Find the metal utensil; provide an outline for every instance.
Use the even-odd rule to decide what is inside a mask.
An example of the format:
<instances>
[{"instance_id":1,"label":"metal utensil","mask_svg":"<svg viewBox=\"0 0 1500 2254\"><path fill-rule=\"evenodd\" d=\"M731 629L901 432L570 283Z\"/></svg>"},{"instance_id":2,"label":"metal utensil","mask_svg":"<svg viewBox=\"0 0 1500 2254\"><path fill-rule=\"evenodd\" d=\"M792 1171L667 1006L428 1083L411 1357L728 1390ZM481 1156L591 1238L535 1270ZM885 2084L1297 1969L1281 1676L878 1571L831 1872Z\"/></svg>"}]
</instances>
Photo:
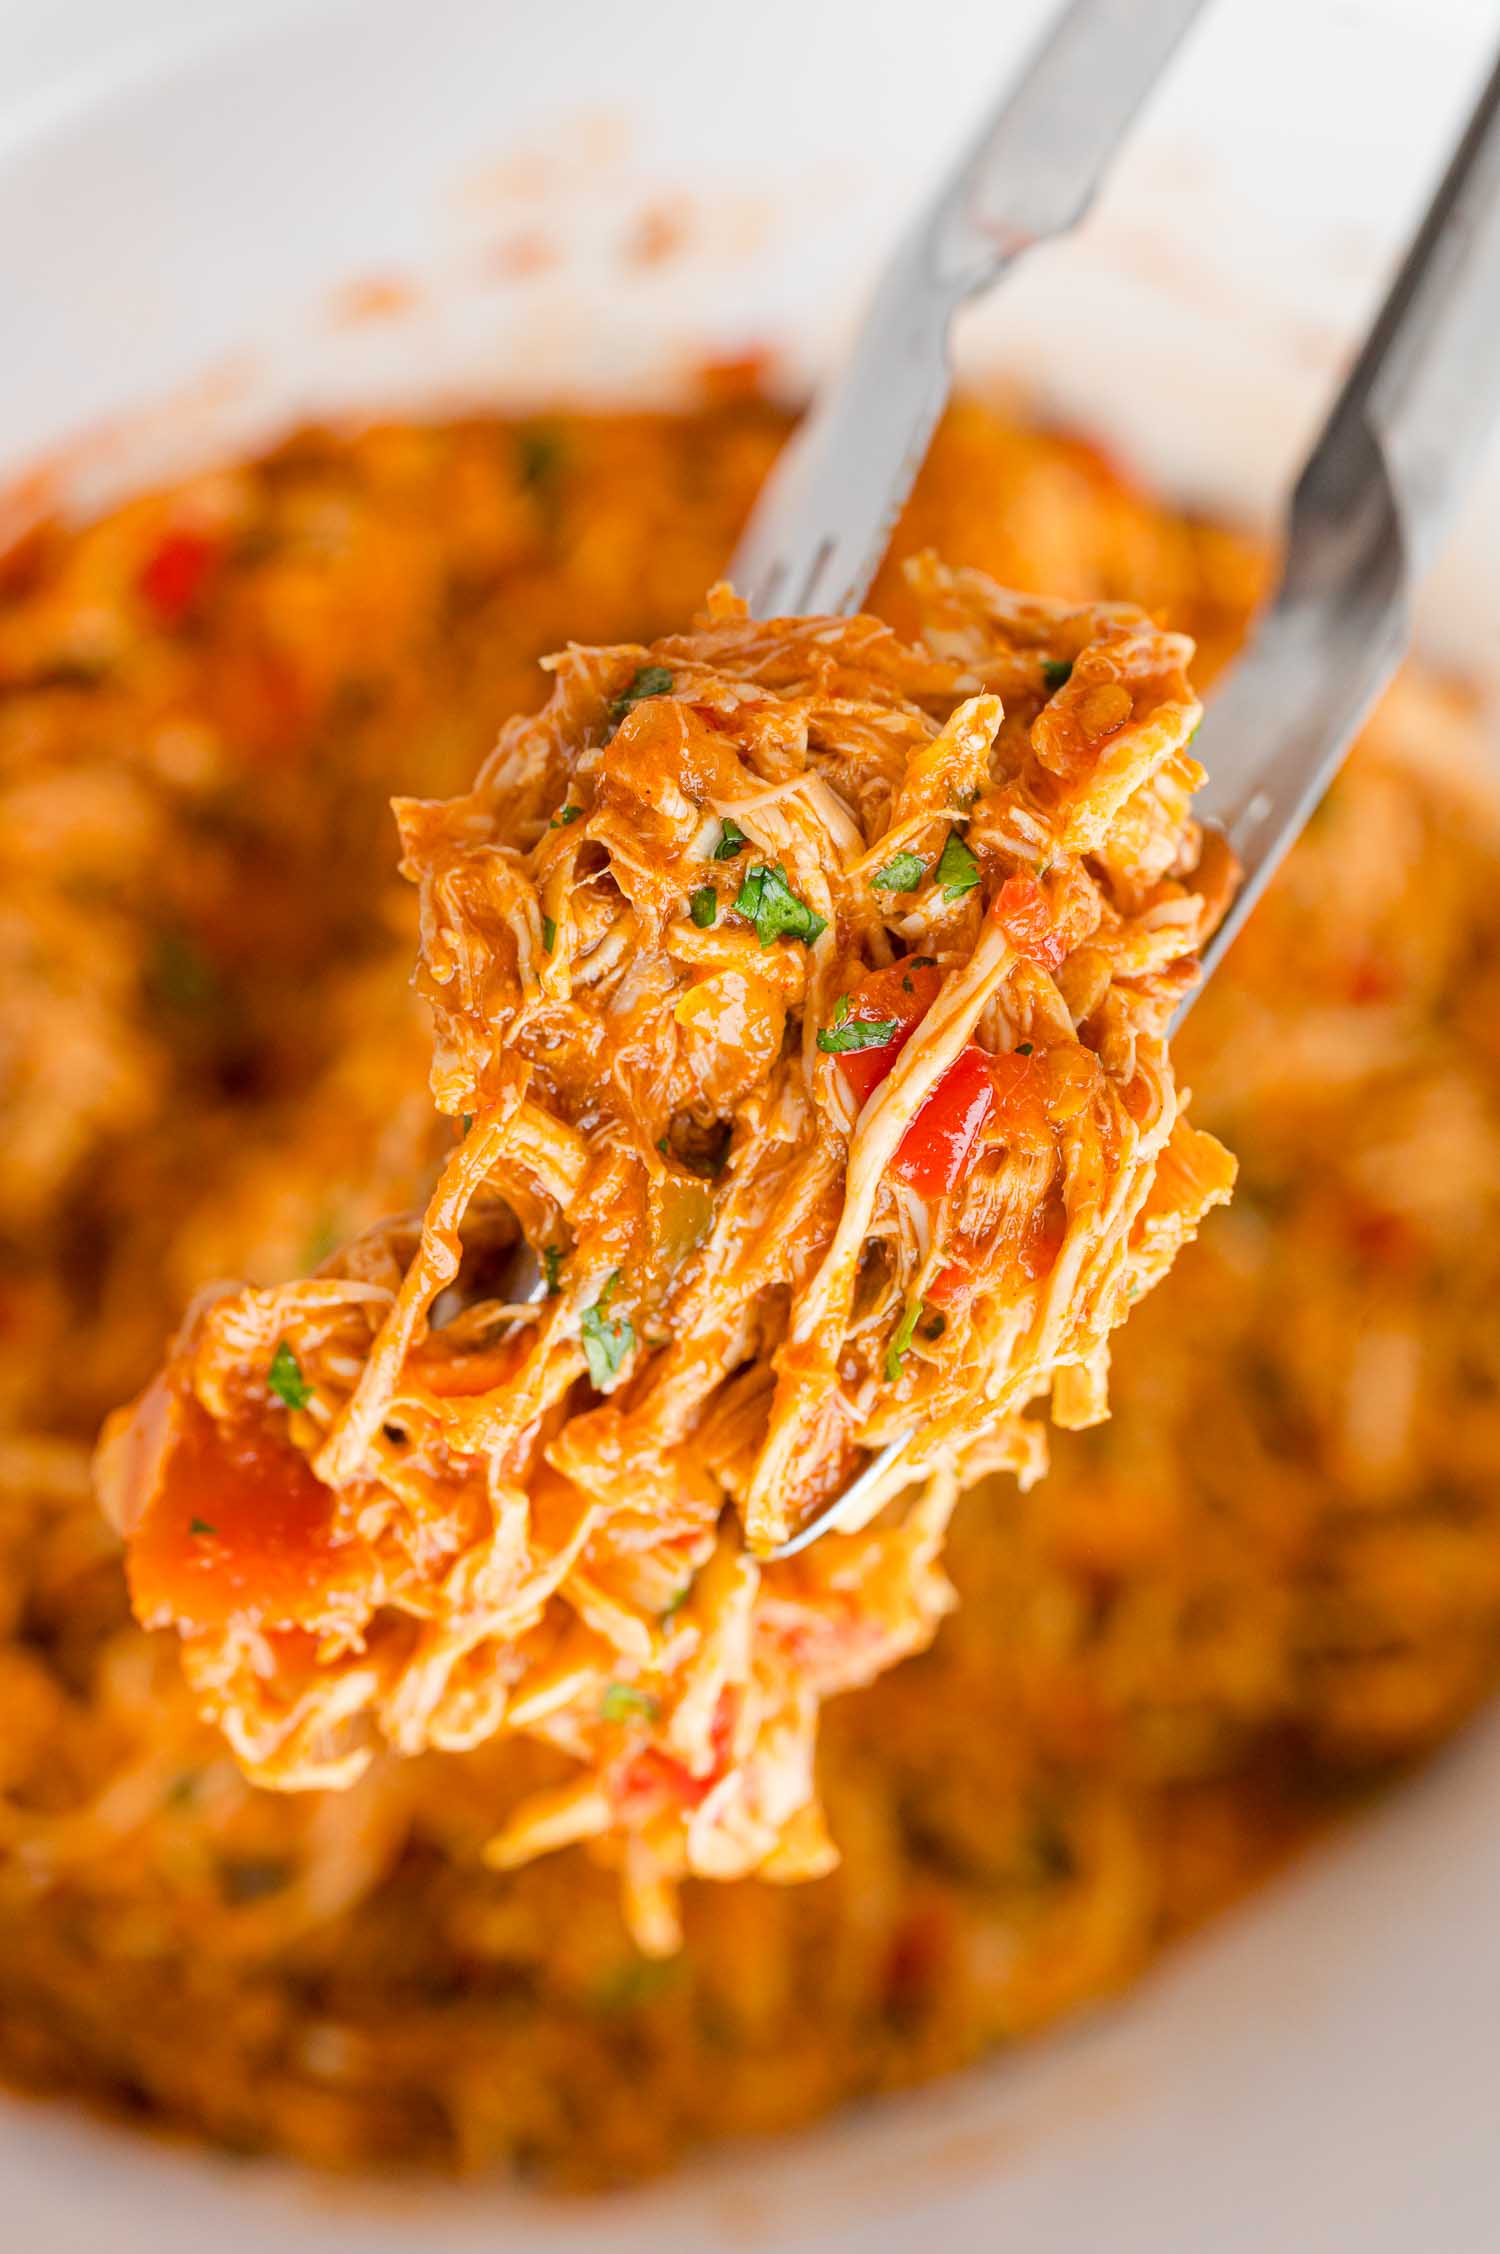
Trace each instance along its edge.
<instances>
[{"instance_id":1,"label":"metal utensil","mask_svg":"<svg viewBox=\"0 0 1500 2254\"><path fill-rule=\"evenodd\" d=\"M869 587L947 400L951 379L948 333L962 303L990 289L1031 246L1066 233L1083 217L1135 117L1203 5L1201 0L1071 0L902 238L886 266L843 368L817 399L766 483L728 574L755 616L853 612Z\"/></svg>"},{"instance_id":2,"label":"metal utensil","mask_svg":"<svg viewBox=\"0 0 1500 2254\"><path fill-rule=\"evenodd\" d=\"M1342 391L1295 485L1289 506L1282 576L1275 598L1205 721L1200 750L1209 777L1198 812L1227 836L1244 872L1235 901L1204 954L1204 978L1214 970L1332 777L1408 642L1412 592L1433 557L1500 405L1500 64L1498 60ZM933 247L948 244L955 211L974 214L974 185L1012 180L1011 109L1004 108L887 271L846 370L810 419L806 438L757 511L733 568L743 586L851 607L861 596L933 429L947 387L946 328L957 300L1004 269L1011 252L995 256L977 284L937 286L927 263L948 273ZM1156 11L1073 6L1013 99L1042 96L1064 127L1074 118L1073 95L1052 76L1058 38L1085 88L1096 84L1089 42L1152 18ZM788 1558L828 1531L858 1529L898 1490L913 1432L894 1440L772 1556ZM1104 149L1112 150L1146 88L1133 82ZM1193 10L1178 9L1159 61L1164 63ZM893 339L909 344L893 375L884 360ZM870 397L885 383L893 395L883 408ZM921 351L913 340L920 323L931 324Z\"/></svg>"}]
</instances>

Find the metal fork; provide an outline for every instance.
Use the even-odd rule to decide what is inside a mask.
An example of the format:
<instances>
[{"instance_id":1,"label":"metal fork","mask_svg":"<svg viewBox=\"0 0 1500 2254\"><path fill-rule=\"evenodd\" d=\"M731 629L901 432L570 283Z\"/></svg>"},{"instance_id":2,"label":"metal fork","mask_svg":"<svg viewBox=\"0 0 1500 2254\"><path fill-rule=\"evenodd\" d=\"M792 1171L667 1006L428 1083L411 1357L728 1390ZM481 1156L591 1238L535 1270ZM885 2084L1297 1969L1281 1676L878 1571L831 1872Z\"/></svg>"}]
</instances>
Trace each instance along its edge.
<instances>
[{"instance_id":1,"label":"metal fork","mask_svg":"<svg viewBox=\"0 0 1500 2254\"><path fill-rule=\"evenodd\" d=\"M1324 790L1407 644L1412 591L1434 555L1500 403L1500 64L1498 60L1366 341L1294 488L1287 520L1284 567L1275 599L1205 722L1199 750L1209 774L1199 813L1224 831L1244 872L1235 902L1203 956L1206 977L1216 966ZM1075 0L891 258L843 371L821 397L765 490L730 569L755 614L858 608L924 455L949 390L948 329L959 304L994 282L1029 244L1066 230L1085 212L1110 157L1198 9L1195 0ZM898 1489L911 1432L893 1441L771 1557L790 1557L828 1531L857 1529Z\"/></svg>"}]
</instances>

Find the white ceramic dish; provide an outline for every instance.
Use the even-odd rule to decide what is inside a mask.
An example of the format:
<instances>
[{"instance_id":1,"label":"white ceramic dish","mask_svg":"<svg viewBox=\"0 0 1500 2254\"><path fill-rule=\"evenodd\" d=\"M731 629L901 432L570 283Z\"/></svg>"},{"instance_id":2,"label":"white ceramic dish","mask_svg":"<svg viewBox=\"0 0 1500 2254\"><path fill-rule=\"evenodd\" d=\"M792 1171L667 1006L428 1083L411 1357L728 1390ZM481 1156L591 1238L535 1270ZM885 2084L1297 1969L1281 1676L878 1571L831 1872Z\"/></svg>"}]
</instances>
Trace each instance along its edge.
<instances>
[{"instance_id":1,"label":"white ceramic dish","mask_svg":"<svg viewBox=\"0 0 1500 2254\"><path fill-rule=\"evenodd\" d=\"M0 10L1 525L44 498L76 507L311 412L378 402L670 391L700 354L769 346L791 382L824 354L898 211L1047 12L1046 0L761 0L743 12L690 0L277 0L5 0ZM1393 1804L1176 1957L1117 2011L987 2072L803 2138L709 2160L672 2184L599 2207L552 2207L505 2188L344 2190L132 2139L61 2111L0 2104L1 2244L35 2254L95 2243L115 2254L418 2254L491 2246L694 2254L749 2247L884 2254L920 2235L952 2248L1111 2249L1111 2254L1486 2254L1499 2243L1500 1727L1491 1722ZM1119 444L1172 489L1246 513L1268 514L1495 35L1494 0L1218 0L1080 242L1044 256L964 336L972 367L1000 366ZM1500 684L1500 462L1493 461L1426 608L1427 632ZM646 212L681 219L678 254L653 266L629 258Z\"/></svg>"}]
</instances>

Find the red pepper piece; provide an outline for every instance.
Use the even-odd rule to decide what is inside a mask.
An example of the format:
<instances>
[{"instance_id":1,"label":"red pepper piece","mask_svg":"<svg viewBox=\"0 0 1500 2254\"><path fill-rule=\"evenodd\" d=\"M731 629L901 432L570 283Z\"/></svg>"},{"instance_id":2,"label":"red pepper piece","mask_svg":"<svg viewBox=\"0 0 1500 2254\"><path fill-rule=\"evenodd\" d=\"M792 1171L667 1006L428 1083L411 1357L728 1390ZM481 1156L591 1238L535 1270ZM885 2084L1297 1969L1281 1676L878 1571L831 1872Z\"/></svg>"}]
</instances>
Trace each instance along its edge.
<instances>
[{"instance_id":1,"label":"red pepper piece","mask_svg":"<svg viewBox=\"0 0 1500 2254\"><path fill-rule=\"evenodd\" d=\"M923 1196L933 1198L947 1194L965 1174L973 1158L980 1132L995 1101L988 1054L973 1044L966 1046L933 1088L906 1131L891 1161L891 1173Z\"/></svg>"},{"instance_id":2,"label":"red pepper piece","mask_svg":"<svg viewBox=\"0 0 1500 2254\"><path fill-rule=\"evenodd\" d=\"M199 531L183 529L167 534L141 568L138 581L139 592L160 623L169 628L178 626L199 600L221 555L220 540Z\"/></svg>"},{"instance_id":3,"label":"red pepper piece","mask_svg":"<svg viewBox=\"0 0 1500 2254\"><path fill-rule=\"evenodd\" d=\"M934 965L898 963L864 978L849 996L848 1022L894 1022L895 1031L881 1047L840 1052L838 1064L859 1105L863 1104L891 1071L901 1051L937 994L944 974Z\"/></svg>"}]
</instances>

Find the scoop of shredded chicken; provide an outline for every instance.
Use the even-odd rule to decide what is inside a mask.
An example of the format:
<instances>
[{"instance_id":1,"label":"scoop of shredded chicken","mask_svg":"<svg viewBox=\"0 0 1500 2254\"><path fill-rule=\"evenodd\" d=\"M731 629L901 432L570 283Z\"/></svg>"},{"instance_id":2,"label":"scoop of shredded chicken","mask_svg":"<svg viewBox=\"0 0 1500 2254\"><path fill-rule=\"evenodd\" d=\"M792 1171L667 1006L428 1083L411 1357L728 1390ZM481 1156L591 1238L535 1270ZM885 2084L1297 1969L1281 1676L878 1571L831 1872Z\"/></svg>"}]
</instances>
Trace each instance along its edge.
<instances>
[{"instance_id":1,"label":"scoop of shredded chicken","mask_svg":"<svg viewBox=\"0 0 1500 2254\"><path fill-rule=\"evenodd\" d=\"M544 712L511 722L468 796L397 806L423 919L418 983L435 1015L434 1098L459 1135L425 1210L368 1231L306 1282L218 1294L193 1310L162 1375L107 1427L99 1458L105 1504L128 1538L134 1605L146 1624L176 1626L195 1695L258 1782L289 1788L349 1784L382 1742L405 1754L521 1732L570 1756L577 1774L511 1813L489 1851L500 1866L585 1838L618 1863L641 1946L672 1948L681 1875L810 1877L833 1861L813 1777L818 1706L926 1644L951 1600L939 1553L960 1487L1002 1467L1027 1484L1045 1468L1044 1428L1022 1413L1043 1395L1069 1427L1104 1416L1109 1333L1231 1186L1232 1161L1184 1119L1164 1036L1232 882L1226 855L1193 824L1191 645L1132 608L1024 599L926 558L911 569L925 640L907 647L874 618L753 620L722 590L693 632L649 646L567 651ZM886 1442L912 1434L862 1526L779 1562L768 1554ZM519 1237L539 1254L548 1296L518 1307L498 1296Z\"/></svg>"}]
</instances>

